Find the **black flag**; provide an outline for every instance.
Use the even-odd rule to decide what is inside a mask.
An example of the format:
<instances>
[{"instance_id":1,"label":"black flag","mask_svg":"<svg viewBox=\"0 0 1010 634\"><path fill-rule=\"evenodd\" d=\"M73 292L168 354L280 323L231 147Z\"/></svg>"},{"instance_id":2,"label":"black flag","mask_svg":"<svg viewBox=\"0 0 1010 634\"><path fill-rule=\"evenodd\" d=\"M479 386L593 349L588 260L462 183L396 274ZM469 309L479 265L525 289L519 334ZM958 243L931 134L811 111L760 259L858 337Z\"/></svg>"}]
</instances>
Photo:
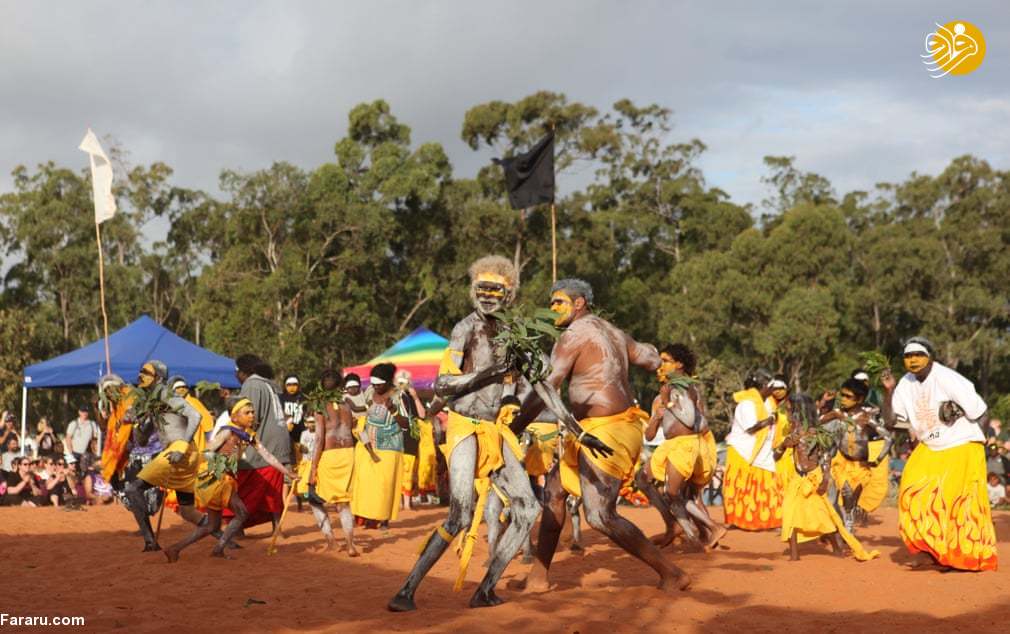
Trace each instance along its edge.
<instances>
[{"instance_id":1,"label":"black flag","mask_svg":"<svg viewBox=\"0 0 1010 634\"><path fill-rule=\"evenodd\" d=\"M552 130L528 151L506 159L492 159L503 168L510 203L513 209L524 209L542 203L553 202L555 187L554 162L554 133Z\"/></svg>"}]
</instances>

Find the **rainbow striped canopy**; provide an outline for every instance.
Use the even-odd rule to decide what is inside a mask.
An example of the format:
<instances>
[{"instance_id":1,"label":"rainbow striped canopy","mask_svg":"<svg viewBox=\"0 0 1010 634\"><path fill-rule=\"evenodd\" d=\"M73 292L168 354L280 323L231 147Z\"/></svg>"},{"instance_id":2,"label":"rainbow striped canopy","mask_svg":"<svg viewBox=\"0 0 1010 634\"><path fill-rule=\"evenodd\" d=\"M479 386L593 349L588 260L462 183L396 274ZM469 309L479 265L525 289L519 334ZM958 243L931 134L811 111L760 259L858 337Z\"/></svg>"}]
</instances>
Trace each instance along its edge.
<instances>
[{"instance_id":1,"label":"rainbow striped canopy","mask_svg":"<svg viewBox=\"0 0 1010 634\"><path fill-rule=\"evenodd\" d=\"M414 388L426 390L431 389L437 376L439 367L444 351L448 345L448 340L424 327L419 327L376 357L364 364L343 369L344 374L353 373L358 374L362 379L362 388L368 385L371 368L378 363L389 362L395 364L398 370L405 369L411 373Z\"/></svg>"}]
</instances>

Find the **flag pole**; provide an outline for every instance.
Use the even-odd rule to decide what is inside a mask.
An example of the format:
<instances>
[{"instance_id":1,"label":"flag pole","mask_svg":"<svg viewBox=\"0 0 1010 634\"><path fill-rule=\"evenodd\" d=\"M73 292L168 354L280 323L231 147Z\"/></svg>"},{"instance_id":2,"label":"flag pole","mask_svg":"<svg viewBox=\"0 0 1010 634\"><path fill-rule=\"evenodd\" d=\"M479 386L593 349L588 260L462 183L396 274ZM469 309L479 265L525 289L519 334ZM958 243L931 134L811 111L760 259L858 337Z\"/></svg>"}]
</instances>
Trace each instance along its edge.
<instances>
[{"instance_id":1,"label":"flag pole","mask_svg":"<svg viewBox=\"0 0 1010 634\"><path fill-rule=\"evenodd\" d=\"M556 212L555 203L551 202L551 225L552 247L552 282L557 282L557 255L556 232Z\"/></svg>"},{"instance_id":2,"label":"flag pole","mask_svg":"<svg viewBox=\"0 0 1010 634\"><path fill-rule=\"evenodd\" d=\"M556 232L556 209L554 197L552 194L551 209L551 229L552 251L552 283L556 283L557 279L557 255ZM554 134L556 127L554 121L551 124L551 133Z\"/></svg>"},{"instance_id":3,"label":"flag pole","mask_svg":"<svg viewBox=\"0 0 1010 634\"><path fill-rule=\"evenodd\" d=\"M108 320L105 300L104 277L104 261L103 250L101 241L100 224L96 216L95 228L96 226L96 239L98 251L98 261L100 288L100 303L103 320L104 348L106 364L105 374L112 373L110 352ZM94 179L95 167L94 155L89 154L93 177Z\"/></svg>"}]
</instances>

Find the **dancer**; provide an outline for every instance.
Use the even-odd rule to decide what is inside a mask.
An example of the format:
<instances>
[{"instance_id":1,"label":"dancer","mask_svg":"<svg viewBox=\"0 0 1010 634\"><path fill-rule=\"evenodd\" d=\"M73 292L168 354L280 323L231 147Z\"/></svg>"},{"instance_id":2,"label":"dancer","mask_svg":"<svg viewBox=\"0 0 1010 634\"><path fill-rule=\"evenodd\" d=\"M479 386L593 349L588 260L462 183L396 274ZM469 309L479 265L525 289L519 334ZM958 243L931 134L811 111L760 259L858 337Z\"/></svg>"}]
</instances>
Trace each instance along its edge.
<instances>
[{"instance_id":1,"label":"dancer","mask_svg":"<svg viewBox=\"0 0 1010 634\"><path fill-rule=\"evenodd\" d=\"M593 293L589 283L578 279L563 279L553 285L550 308L558 314L555 324L564 329L553 349L547 383L558 391L567 379L571 409L582 429L575 438L565 438L562 458L548 476L544 492L545 503L537 545L537 559L524 586L533 591L549 590L549 569L555 553L566 513L565 502L568 493L581 497L587 522L622 548L654 569L660 576L659 588L686 589L690 582L688 575L666 559L652 542L633 524L616 512L616 502L623 482L633 476L641 448L643 423L649 416L635 406L628 377L629 364L634 364L654 372L662 365L656 347L637 342L608 321L592 313ZM527 401L512 427L518 434L545 406L539 391ZM587 434L593 434L593 443L602 441L611 451L601 453L585 442Z\"/></svg>"},{"instance_id":2,"label":"dancer","mask_svg":"<svg viewBox=\"0 0 1010 634\"><path fill-rule=\"evenodd\" d=\"M777 417L770 400L772 376L767 370L759 369L750 373L744 383L744 390L732 395L736 403L731 430L725 439L728 445L726 470L723 491L726 524L747 530L761 530L780 527L782 518L782 495L781 482L777 475L772 443Z\"/></svg>"},{"instance_id":3,"label":"dancer","mask_svg":"<svg viewBox=\"0 0 1010 634\"><path fill-rule=\"evenodd\" d=\"M315 519L326 540L326 550L335 548L335 539L325 504L335 503L345 539L348 555L354 557L360 556L354 544L354 522L350 507L354 464L354 418L346 402L326 402L324 412L318 415L319 422L315 426L315 434L308 481L308 500Z\"/></svg>"},{"instance_id":4,"label":"dancer","mask_svg":"<svg viewBox=\"0 0 1010 634\"><path fill-rule=\"evenodd\" d=\"M164 553L169 563L177 562L183 549L220 529L223 508L229 508L234 516L221 534L210 556L233 559L224 553L229 543L243 526L248 514L241 498L237 493L238 486L236 476L239 457L247 447L252 447L265 462L295 482L299 479L297 475L279 462L261 443L253 430L255 419L255 410L251 401L245 398L238 398L230 407L230 424L223 427L211 439L203 456L205 467L198 477L195 495L200 506L207 509L208 521L198 525L194 532L179 542L167 548Z\"/></svg>"},{"instance_id":5,"label":"dancer","mask_svg":"<svg viewBox=\"0 0 1010 634\"><path fill-rule=\"evenodd\" d=\"M505 364L493 341L502 327L494 314L510 306L514 299L517 275L511 261L499 256L488 256L475 261L470 268L470 296L474 311L454 326L435 386L435 394L450 405L445 431L450 483L450 505L448 517L429 538L404 585L388 604L390 611L416 610L414 596L419 583L460 532L468 528L460 548L460 570L455 588L460 590L477 536L476 532L483 510L476 507L485 503L490 490L508 501L510 522L495 545L486 574L470 600L470 607L494 606L503 602L493 591L501 575L522 544L540 509L522 464L503 441L505 427L498 421L504 396L511 394L521 398L531 391L530 382Z\"/></svg>"},{"instance_id":6,"label":"dancer","mask_svg":"<svg viewBox=\"0 0 1010 634\"><path fill-rule=\"evenodd\" d=\"M665 534L653 543L661 547L671 544L675 536L675 525L679 524L688 540L700 547L698 526L708 533L704 548L713 549L726 532L726 528L712 520L700 499L701 490L710 483L717 461L715 440L704 414L704 406L699 383L692 383L686 389L674 389L669 382L671 377L691 377L694 373L697 360L688 347L680 343L666 347L660 355L662 364L658 372L661 384L660 392L653 404L653 413L645 432L645 439L650 440L662 429L665 440L653 453L648 465L643 465L636 475L637 484L661 514L666 525Z\"/></svg>"},{"instance_id":7,"label":"dancer","mask_svg":"<svg viewBox=\"0 0 1010 634\"><path fill-rule=\"evenodd\" d=\"M836 422L835 429L838 451L831 462L831 476L841 496L841 509L846 529L853 532L857 506L868 512L876 509L887 495L888 487L887 461L894 438L879 420L877 408L865 404L868 393L867 385L858 379L850 378L843 383L839 391L837 403L839 407L819 417L821 424ZM876 451L871 454L870 445L876 439L884 441L875 447Z\"/></svg>"},{"instance_id":8,"label":"dancer","mask_svg":"<svg viewBox=\"0 0 1010 634\"><path fill-rule=\"evenodd\" d=\"M907 373L897 382L887 369L880 377L884 390L884 421L891 428L899 421L906 421L919 442L906 463L899 487L899 533L909 552L921 554L918 565L930 563L963 570L996 570L998 561L995 534L986 487L986 465L983 429L989 425L987 406L970 381L955 371L936 361L933 345L923 337L912 337L903 348L903 362Z\"/></svg>"},{"instance_id":9,"label":"dancer","mask_svg":"<svg viewBox=\"0 0 1010 634\"><path fill-rule=\"evenodd\" d=\"M193 438L201 421L200 414L183 399L175 395L165 383L167 368L161 361L151 360L143 365L138 376L138 387L144 395L134 400L133 406L137 407L140 400L149 405L149 411L140 413L134 432L138 445L146 445L151 435L156 433L165 448L140 471L136 479L127 486L126 494L145 543L144 552L160 550L149 520L146 492L155 487L175 489L181 517L194 524L204 523L205 517L194 508L194 487L199 465L199 455L193 443Z\"/></svg>"},{"instance_id":10,"label":"dancer","mask_svg":"<svg viewBox=\"0 0 1010 634\"><path fill-rule=\"evenodd\" d=\"M799 561L798 544L827 536L836 555L842 555L844 551L842 541L849 545L855 558L861 562L879 557L879 551L866 551L862 545L846 528L827 497L828 475L831 459L836 447L832 439L826 446L819 443L816 429L816 408L814 400L804 394L791 397L789 410L791 433L782 441L785 446L793 449L792 456L796 476L790 478L786 487L782 508L782 523L781 540L789 543L790 560Z\"/></svg>"}]
</instances>

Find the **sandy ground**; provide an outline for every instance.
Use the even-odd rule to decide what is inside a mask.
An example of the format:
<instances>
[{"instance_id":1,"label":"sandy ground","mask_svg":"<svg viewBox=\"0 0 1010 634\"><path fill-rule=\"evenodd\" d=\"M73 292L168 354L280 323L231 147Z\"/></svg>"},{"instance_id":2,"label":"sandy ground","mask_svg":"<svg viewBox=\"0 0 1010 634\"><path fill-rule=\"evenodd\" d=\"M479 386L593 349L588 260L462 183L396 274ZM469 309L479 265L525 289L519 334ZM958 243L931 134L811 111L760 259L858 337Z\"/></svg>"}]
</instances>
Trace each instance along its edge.
<instances>
[{"instance_id":1,"label":"sandy ground","mask_svg":"<svg viewBox=\"0 0 1010 634\"><path fill-rule=\"evenodd\" d=\"M450 552L439 562L417 592L418 612L392 615L384 608L414 562L418 547L445 513L439 508L404 513L387 536L373 530L359 533L366 554L353 561L344 552L316 553L321 540L309 513L289 512L287 534L275 556L267 556L268 528L253 528L232 561L211 559L209 538L185 551L179 564L167 565L161 553L143 553L128 513L119 506L74 512L52 509L0 508L0 538L3 566L0 612L18 615L84 615L87 630L145 632L213 631L224 632L436 631L589 632L638 631L843 632L915 630L919 631L1010 632L1010 561L997 573L947 573L909 570L900 564L909 560L897 536L895 509L880 509L860 534L866 546L881 550L882 558L866 563L832 557L816 543L802 546L800 563L788 562L777 533L730 532L720 550L710 555L680 552L676 546L664 551L693 576L693 587L685 593L664 593L654 588L655 574L592 530L585 531L586 554L568 553L566 535L552 571L554 592L529 596L507 589L504 582L526 573L518 559L510 565L498 592L508 602L496 608L472 610L465 607L481 575L486 548L478 546L463 593L451 592L458 559ZM652 536L662 525L655 510L624 508L622 512ZM1002 557L1010 557L1010 512L997 512L996 521ZM187 529L180 518L167 515L161 543L175 542Z\"/></svg>"}]
</instances>

